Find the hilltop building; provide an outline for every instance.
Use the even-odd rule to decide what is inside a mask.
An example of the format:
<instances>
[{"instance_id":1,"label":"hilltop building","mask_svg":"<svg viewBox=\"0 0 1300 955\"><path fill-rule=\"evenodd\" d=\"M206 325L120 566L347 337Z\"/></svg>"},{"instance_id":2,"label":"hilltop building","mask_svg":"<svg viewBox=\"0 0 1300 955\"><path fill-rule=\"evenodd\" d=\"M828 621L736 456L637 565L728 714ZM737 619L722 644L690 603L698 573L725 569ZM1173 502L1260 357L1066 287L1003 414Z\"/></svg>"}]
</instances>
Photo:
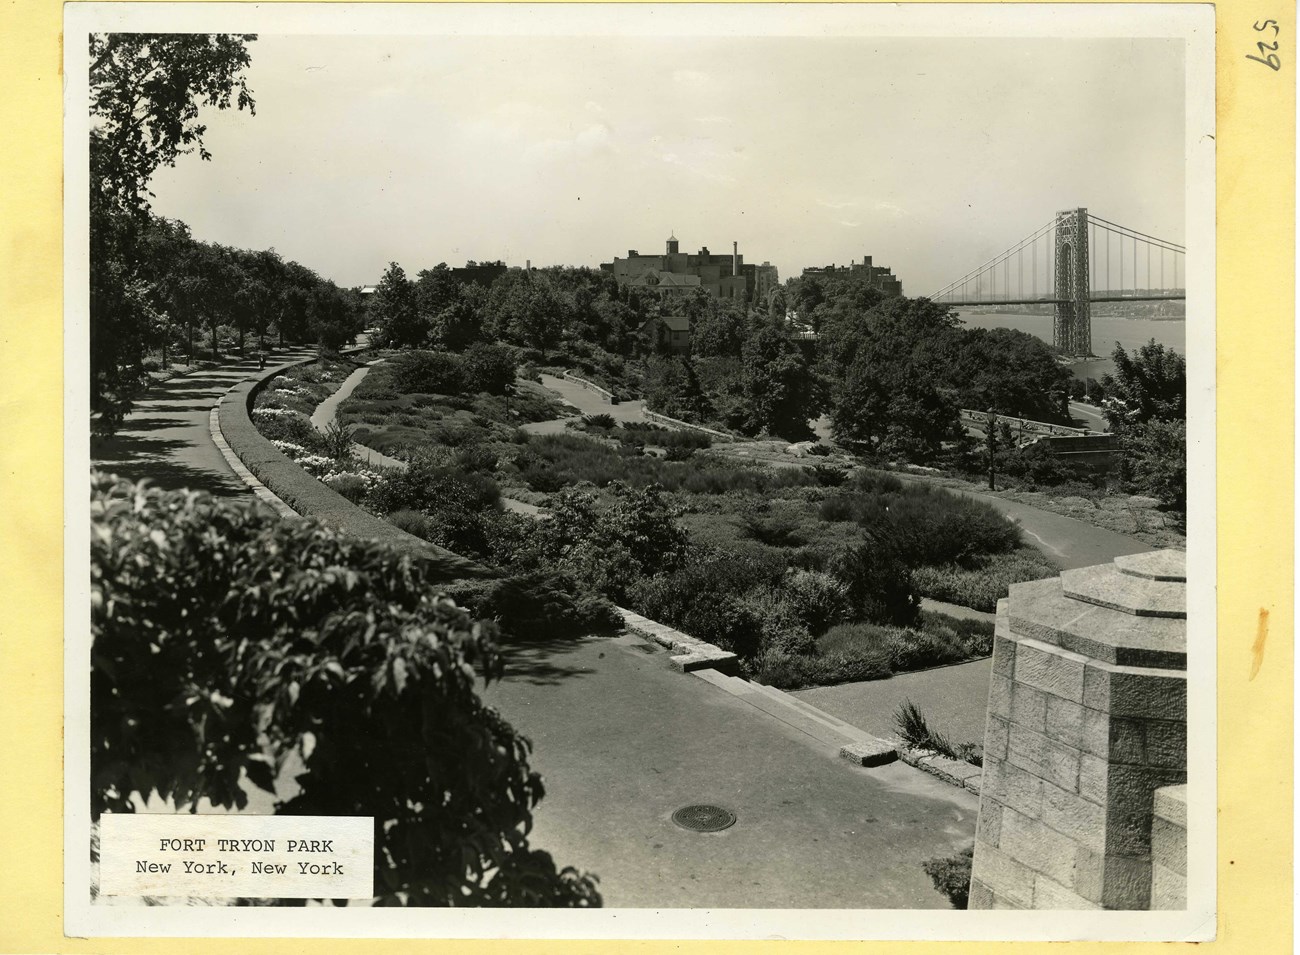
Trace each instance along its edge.
<instances>
[{"instance_id":1,"label":"hilltop building","mask_svg":"<svg viewBox=\"0 0 1300 955\"><path fill-rule=\"evenodd\" d=\"M644 322L639 328L640 332L660 347L664 347L676 353L688 352L690 345L690 321L686 316L674 315L673 316L653 317Z\"/></svg>"},{"instance_id":2,"label":"hilltop building","mask_svg":"<svg viewBox=\"0 0 1300 955\"><path fill-rule=\"evenodd\" d=\"M712 254L706 246L697 253L682 253L676 236L669 236L664 254L644 255L630 249L626 257L615 257L611 263L602 263L601 270L612 273L620 286L651 289L670 294L689 294L700 287L718 299L751 300L775 288L778 280L776 268L766 261L762 266L746 265L734 242L732 254Z\"/></svg>"},{"instance_id":3,"label":"hilltop building","mask_svg":"<svg viewBox=\"0 0 1300 955\"><path fill-rule=\"evenodd\" d=\"M451 272L454 279L458 284L464 284L473 283L486 288L507 271L507 267L503 261L477 263L471 260L464 267L452 268Z\"/></svg>"},{"instance_id":4,"label":"hilltop building","mask_svg":"<svg viewBox=\"0 0 1300 955\"><path fill-rule=\"evenodd\" d=\"M901 282L888 267L878 267L873 265L872 256L866 255L861 263L854 262L841 266L832 265L820 267L810 267L802 270L803 277L852 277L891 296L902 296L903 292Z\"/></svg>"}]
</instances>

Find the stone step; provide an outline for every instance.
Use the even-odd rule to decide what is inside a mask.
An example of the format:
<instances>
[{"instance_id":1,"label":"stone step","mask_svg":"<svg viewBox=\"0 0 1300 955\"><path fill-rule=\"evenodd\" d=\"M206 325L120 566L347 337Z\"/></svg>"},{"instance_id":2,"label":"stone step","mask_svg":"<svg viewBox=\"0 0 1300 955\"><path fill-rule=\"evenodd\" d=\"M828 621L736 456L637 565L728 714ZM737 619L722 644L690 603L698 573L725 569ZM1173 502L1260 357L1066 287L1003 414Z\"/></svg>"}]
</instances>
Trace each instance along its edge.
<instances>
[{"instance_id":1,"label":"stone step","mask_svg":"<svg viewBox=\"0 0 1300 955\"><path fill-rule=\"evenodd\" d=\"M705 677L707 681L746 701L751 705L814 738L837 747L857 741L789 704L788 700L778 698L763 690L772 690L737 677L723 676L721 680ZM702 675L702 671L696 671L696 675Z\"/></svg>"},{"instance_id":2,"label":"stone step","mask_svg":"<svg viewBox=\"0 0 1300 955\"><path fill-rule=\"evenodd\" d=\"M860 740L870 738L870 734L828 713L813 705L779 689L753 681L750 686L762 693L796 708L810 717L824 724L829 728Z\"/></svg>"}]
</instances>

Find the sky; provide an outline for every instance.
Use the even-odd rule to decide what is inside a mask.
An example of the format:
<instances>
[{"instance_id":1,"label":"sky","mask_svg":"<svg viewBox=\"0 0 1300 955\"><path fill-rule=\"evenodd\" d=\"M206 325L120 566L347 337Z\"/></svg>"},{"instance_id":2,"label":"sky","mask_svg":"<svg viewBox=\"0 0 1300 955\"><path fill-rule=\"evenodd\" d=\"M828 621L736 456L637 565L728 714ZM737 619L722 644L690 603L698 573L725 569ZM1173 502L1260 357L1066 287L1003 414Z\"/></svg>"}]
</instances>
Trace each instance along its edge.
<instances>
[{"instance_id":1,"label":"sky","mask_svg":"<svg viewBox=\"0 0 1300 955\"><path fill-rule=\"evenodd\" d=\"M263 33L249 46L256 114L204 110L210 163L188 154L152 179L155 213L187 222L197 238L245 248L272 248L344 286L374 284L392 260L412 275L437 264L501 259L511 265L597 265L631 249L657 254L671 232L686 251L730 252L734 240L749 263L772 262L783 280L812 267L870 256L901 278L906 295L927 295L1048 223L1056 210L1084 206L1101 217L1180 244L1184 243L1184 57L1182 40L653 36L288 36Z\"/></svg>"}]
</instances>

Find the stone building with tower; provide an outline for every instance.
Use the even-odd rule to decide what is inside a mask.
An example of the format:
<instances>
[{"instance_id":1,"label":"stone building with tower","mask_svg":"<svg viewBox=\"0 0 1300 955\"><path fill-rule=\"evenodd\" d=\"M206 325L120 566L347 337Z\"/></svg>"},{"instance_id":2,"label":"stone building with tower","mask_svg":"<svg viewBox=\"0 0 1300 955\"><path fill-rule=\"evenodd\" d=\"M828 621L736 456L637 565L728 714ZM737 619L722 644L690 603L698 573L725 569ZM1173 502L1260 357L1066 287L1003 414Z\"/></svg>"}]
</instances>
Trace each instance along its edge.
<instances>
[{"instance_id":1,"label":"stone building with tower","mask_svg":"<svg viewBox=\"0 0 1300 955\"><path fill-rule=\"evenodd\" d=\"M696 253L680 252L679 240L674 235L667 239L665 253L645 255L630 249L626 257L615 257L612 262L602 264L601 269L612 274L620 286L649 289L669 294L689 294L699 287L716 298L740 301L752 301L776 288L779 281L776 268L767 262L760 266L745 264L735 241L731 254L714 254L705 246Z\"/></svg>"}]
</instances>

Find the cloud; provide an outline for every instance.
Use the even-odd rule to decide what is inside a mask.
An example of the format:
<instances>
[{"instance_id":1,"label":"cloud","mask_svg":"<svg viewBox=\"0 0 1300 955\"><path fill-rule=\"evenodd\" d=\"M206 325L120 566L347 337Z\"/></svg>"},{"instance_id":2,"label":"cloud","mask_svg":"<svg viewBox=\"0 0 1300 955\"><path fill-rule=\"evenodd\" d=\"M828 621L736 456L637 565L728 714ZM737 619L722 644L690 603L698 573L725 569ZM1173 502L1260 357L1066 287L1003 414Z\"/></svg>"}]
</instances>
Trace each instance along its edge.
<instances>
[{"instance_id":1,"label":"cloud","mask_svg":"<svg viewBox=\"0 0 1300 955\"><path fill-rule=\"evenodd\" d=\"M861 222L856 222L845 220L836 220L839 225L849 228L857 228L861 226Z\"/></svg>"},{"instance_id":2,"label":"cloud","mask_svg":"<svg viewBox=\"0 0 1300 955\"><path fill-rule=\"evenodd\" d=\"M710 83L712 79L710 75L700 71L684 69L673 72L673 80L680 85L691 87L702 87Z\"/></svg>"},{"instance_id":3,"label":"cloud","mask_svg":"<svg viewBox=\"0 0 1300 955\"><path fill-rule=\"evenodd\" d=\"M858 205L861 200L857 199L852 199L844 201L837 201L822 199L816 199L817 204L834 211L841 211Z\"/></svg>"},{"instance_id":4,"label":"cloud","mask_svg":"<svg viewBox=\"0 0 1300 955\"><path fill-rule=\"evenodd\" d=\"M572 157L584 158L605 150L617 150L610 127L603 123L595 123L584 128L570 138L550 138L529 144L524 150L525 158L531 160L547 160L566 159Z\"/></svg>"},{"instance_id":5,"label":"cloud","mask_svg":"<svg viewBox=\"0 0 1300 955\"><path fill-rule=\"evenodd\" d=\"M734 125L734 121L729 117L718 115L708 115L704 116L695 117L694 122L705 125Z\"/></svg>"},{"instance_id":6,"label":"cloud","mask_svg":"<svg viewBox=\"0 0 1300 955\"><path fill-rule=\"evenodd\" d=\"M745 158L737 154L725 155L712 147L696 141L677 144L676 150L662 153L661 158L663 162L680 168L699 178L718 183L731 184L736 183L736 178L726 170L735 160Z\"/></svg>"}]
</instances>

